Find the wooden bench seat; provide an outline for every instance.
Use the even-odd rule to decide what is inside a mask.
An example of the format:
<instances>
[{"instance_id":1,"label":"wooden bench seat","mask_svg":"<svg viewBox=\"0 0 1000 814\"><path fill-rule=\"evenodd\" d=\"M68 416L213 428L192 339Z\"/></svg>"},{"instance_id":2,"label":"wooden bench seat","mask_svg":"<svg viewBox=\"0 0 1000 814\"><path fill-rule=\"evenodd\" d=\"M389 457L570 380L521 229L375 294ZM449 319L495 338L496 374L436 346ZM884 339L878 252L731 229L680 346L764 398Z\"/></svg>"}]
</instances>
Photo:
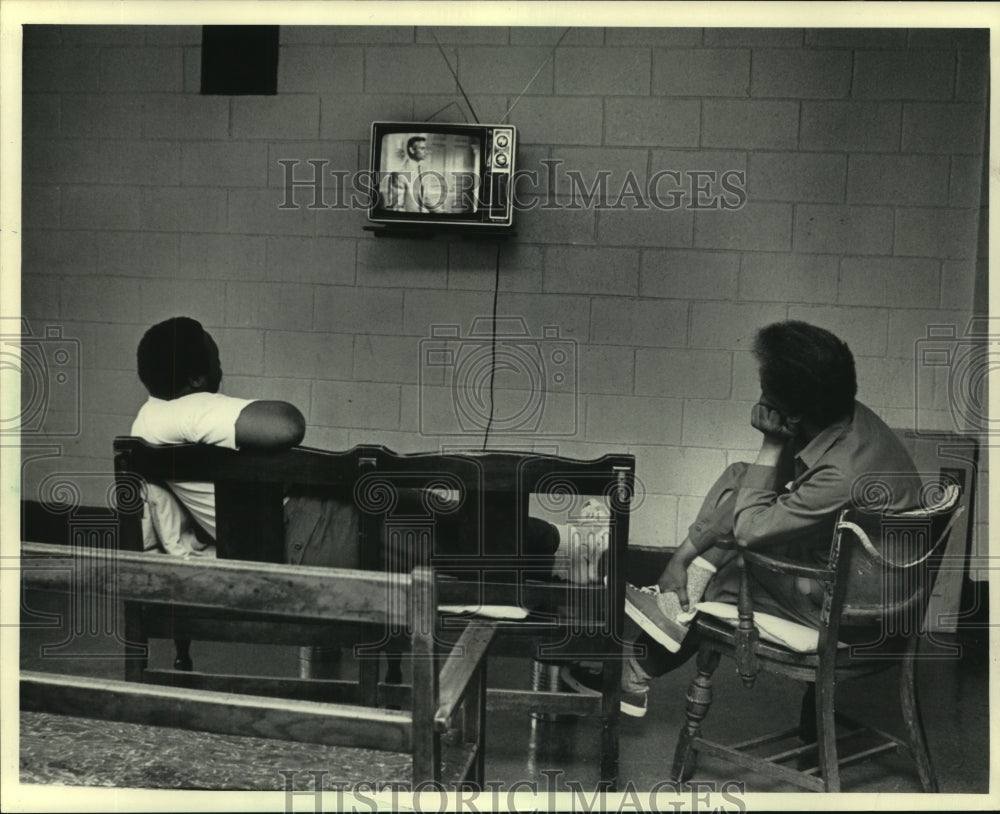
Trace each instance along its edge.
<instances>
[{"instance_id":1,"label":"wooden bench seat","mask_svg":"<svg viewBox=\"0 0 1000 814\"><path fill-rule=\"evenodd\" d=\"M376 749L407 754L412 761L411 778L415 785L426 780L443 781L442 736L457 730L466 753L457 778L481 784L484 764L485 657L495 630L490 622L476 621L465 626L451 649L441 645L435 581L429 569L418 569L408 575L237 561L192 561L150 553L113 552L83 547L22 543L22 582L25 588L70 592L89 602L93 597L167 605L175 602L209 611L222 608L249 611L284 622L355 622L407 629L414 674L407 710L390 710L349 703L283 698L67 675L21 671L20 686L21 710L246 737Z\"/></svg>"}]
</instances>

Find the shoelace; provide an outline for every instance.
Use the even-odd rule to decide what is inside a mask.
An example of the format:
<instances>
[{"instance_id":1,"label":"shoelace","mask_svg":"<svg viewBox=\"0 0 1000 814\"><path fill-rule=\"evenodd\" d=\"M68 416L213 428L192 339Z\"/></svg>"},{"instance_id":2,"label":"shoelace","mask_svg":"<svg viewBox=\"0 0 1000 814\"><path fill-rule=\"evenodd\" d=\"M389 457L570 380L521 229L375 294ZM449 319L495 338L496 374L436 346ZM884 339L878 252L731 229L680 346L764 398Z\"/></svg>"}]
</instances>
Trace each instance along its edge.
<instances>
[{"instance_id":1,"label":"shoelace","mask_svg":"<svg viewBox=\"0 0 1000 814\"><path fill-rule=\"evenodd\" d=\"M638 587L630 584L630 588L631 587L641 593L653 595L659 595L661 592L658 585L654 585Z\"/></svg>"}]
</instances>

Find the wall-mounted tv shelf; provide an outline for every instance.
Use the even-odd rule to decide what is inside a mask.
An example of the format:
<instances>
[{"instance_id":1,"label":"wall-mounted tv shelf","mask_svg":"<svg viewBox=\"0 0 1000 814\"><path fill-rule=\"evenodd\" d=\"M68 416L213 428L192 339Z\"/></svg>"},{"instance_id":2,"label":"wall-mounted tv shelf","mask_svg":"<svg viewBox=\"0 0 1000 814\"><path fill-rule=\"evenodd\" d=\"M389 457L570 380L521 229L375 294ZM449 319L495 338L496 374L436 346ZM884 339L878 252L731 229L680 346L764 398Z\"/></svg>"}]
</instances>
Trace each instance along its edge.
<instances>
[{"instance_id":1,"label":"wall-mounted tv shelf","mask_svg":"<svg viewBox=\"0 0 1000 814\"><path fill-rule=\"evenodd\" d=\"M439 236L469 240L479 240L488 239L504 241L517 235L515 231L490 227L477 228L466 225L450 227L446 225L436 224L411 227L405 226L375 226L367 225L362 228L372 233L376 238L400 238L424 240Z\"/></svg>"}]
</instances>

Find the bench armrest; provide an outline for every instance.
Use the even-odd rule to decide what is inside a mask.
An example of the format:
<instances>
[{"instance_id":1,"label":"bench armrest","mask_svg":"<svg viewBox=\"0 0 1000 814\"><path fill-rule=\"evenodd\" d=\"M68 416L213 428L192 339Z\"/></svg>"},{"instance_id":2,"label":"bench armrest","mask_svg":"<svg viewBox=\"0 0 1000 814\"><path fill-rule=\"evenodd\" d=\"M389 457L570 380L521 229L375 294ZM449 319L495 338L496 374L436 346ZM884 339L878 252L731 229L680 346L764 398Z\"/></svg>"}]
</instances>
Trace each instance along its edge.
<instances>
[{"instance_id":1,"label":"bench armrest","mask_svg":"<svg viewBox=\"0 0 1000 814\"><path fill-rule=\"evenodd\" d=\"M440 731L446 730L450 725L453 715L461 703L469 687L471 681L483 664L497 627L495 622L474 621L468 624L452 648L441 670L439 678L439 705L435 715L435 727Z\"/></svg>"}]
</instances>

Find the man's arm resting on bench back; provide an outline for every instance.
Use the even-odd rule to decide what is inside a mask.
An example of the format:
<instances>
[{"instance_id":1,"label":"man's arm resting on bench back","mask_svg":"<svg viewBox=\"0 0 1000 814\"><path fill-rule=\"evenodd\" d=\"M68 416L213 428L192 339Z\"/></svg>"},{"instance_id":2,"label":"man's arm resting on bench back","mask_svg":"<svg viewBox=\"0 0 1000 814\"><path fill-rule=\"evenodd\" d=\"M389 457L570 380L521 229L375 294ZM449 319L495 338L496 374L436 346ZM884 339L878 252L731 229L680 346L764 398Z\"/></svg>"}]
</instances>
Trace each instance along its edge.
<instances>
[{"instance_id":1,"label":"man's arm resting on bench back","mask_svg":"<svg viewBox=\"0 0 1000 814\"><path fill-rule=\"evenodd\" d=\"M299 410L288 402L263 400L253 402L245 407L240 413L235 424L235 439L237 448L278 449L296 446L303 440L305 432L305 419Z\"/></svg>"}]
</instances>

